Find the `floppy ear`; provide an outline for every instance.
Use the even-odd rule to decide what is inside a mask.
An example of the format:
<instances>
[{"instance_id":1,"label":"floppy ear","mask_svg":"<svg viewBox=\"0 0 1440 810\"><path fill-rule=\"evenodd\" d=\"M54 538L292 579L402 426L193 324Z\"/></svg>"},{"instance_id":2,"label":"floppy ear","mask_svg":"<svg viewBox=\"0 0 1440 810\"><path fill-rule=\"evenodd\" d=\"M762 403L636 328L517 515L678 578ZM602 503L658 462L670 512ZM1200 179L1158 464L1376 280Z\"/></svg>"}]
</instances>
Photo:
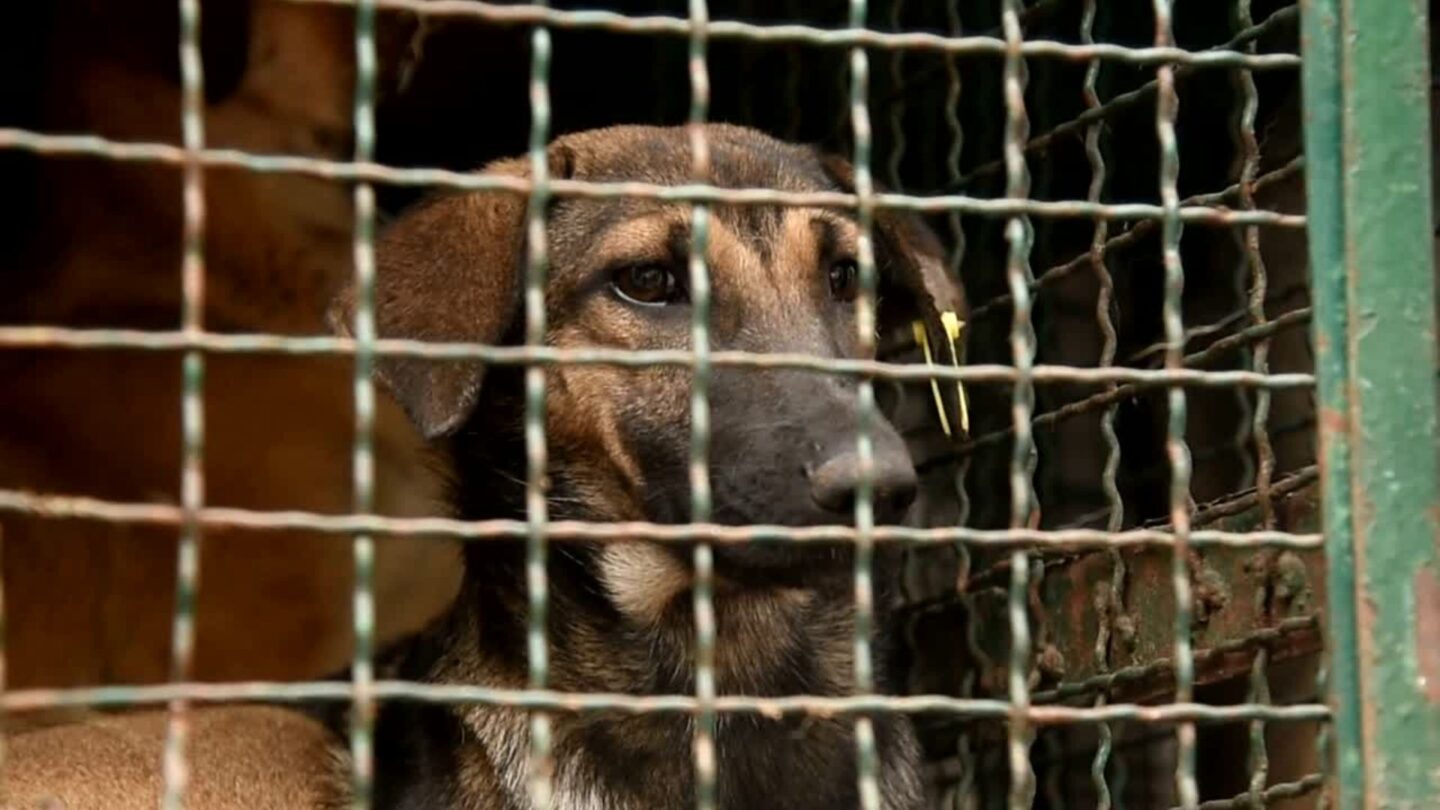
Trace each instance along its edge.
<instances>
[{"instance_id":1,"label":"floppy ear","mask_svg":"<svg viewBox=\"0 0 1440 810\"><path fill-rule=\"evenodd\" d=\"M884 286L892 293L903 292L904 301L882 301L879 315L882 329L908 326L909 321L923 319L934 341L946 340L940 314L953 311L962 321L967 315L966 301L961 283L946 270L944 249L933 231L913 212L890 209L876 210L873 231L877 268ZM834 155L821 155L821 162L828 175L845 192L854 193L854 169L848 161Z\"/></svg>"},{"instance_id":2,"label":"floppy ear","mask_svg":"<svg viewBox=\"0 0 1440 810\"><path fill-rule=\"evenodd\" d=\"M383 233L376 245L375 315L378 337L440 342L462 342L496 345L506 337L519 310L525 252L524 225L526 196L501 190L444 195L425 202L403 215ZM428 440L452 434L475 408L486 367L476 360L440 360L391 356L377 358L376 375ZM329 310L331 329L349 337L356 309L355 288L348 284ZM521 158L492 163L484 173L527 176L529 164ZM552 174L564 177L566 166L553 164L559 150L552 150Z\"/></svg>"},{"instance_id":3,"label":"floppy ear","mask_svg":"<svg viewBox=\"0 0 1440 810\"><path fill-rule=\"evenodd\" d=\"M967 304L961 282L946 270L944 249L938 238L916 213L892 209L876 210L873 231L877 268L881 281L881 298L877 314L878 325L883 335L900 330L907 334L916 320L923 323L937 363L950 364L949 338L942 316L951 313L962 322L968 317ZM837 156L821 155L821 162L826 172L842 190L853 193L855 189L853 166ZM960 406L958 386L937 386L937 395L947 401L947 408L954 414ZM964 333L953 344L959 361L964 361Z\"/></svg>"}]
</instances>

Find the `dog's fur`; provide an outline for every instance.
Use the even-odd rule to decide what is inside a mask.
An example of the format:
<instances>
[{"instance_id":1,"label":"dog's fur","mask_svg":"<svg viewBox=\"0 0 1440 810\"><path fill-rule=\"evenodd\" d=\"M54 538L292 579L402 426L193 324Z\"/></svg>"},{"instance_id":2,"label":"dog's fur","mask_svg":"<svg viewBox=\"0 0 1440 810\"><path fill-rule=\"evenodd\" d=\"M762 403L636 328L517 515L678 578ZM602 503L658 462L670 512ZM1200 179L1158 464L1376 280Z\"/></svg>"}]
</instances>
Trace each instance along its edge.
<instances>
[{"instance_id":1,"label":"dog's fur","mask_svg":"<svg viewBox=\"0 0 1440 810\"><path fill-rule=\"evenodd\" d=\"M551 519L688 521L689 369L564 364L547 368L548 505ZM850 523L847 482L855 476L856 388L853 381L811 372L718 367L711 380L713 517L718 523ZM549 554L549 688L570 692L694 693L690 549L635 540L584 544L554 540ZM854 690L850 546L716 547L716 686L721 695L846 695ZM520 340L525 199L494 191L441 197L404 216L378 244L378 325L382 336L504 344ZM855 255L858 233L851 211L715 206L707 255L713 288L711 348L858 357L854 304L831 300L825 278L829 263ZM549 212L548 344L683 349L689 347L689 308L644 308L624 303L607 285L613 268L642 261L684 272L690 206L629 200L556 201ZM376 807L505 810L527 806L527 716L514 708L383 703L376 725ZM378 376L455 471L452 502L457 515L473 519L525 515L522 369L385 357ZM319 710L328 729L292 713L266 708L200 709L193 718L198 758L191 767L196 807L348 807L343 709ZM516 540L478 540L466 545L464 578L454 604L429 629L392 648L380 661L380 677L521 689L527 685L525 547ZM553 716L556 806L562 810L684 807L693 802L692 719L684 714L586 713ZM160 788L163 714L150 713L20 734L9 738L2 806L115 807L153 805ZM725 714L716 733L721 807L858 807L851 718ZM936 240L915 218L881 211L874 217L882 329L905 329L919 316L939 341L938 312L965 306L961 292L942 270ZM691 167L684 130L625 127L561 137L548 152L552 174L575 179L687 183ZM846 163L733 126L709 126L713 182L721 186L844 191L852 183ZM899 810L922 804L916 739L906 717L875 716L883 807ZM873 423L877 519L899 519L914 474L902 442L887 422ZM876 559L877 688L887 691L894 556L882 545ZM342 294L333 321L343 327L353 316L353 295ZM525 175L527 163L515 159L490 166L490 172Z\"/></svg>"},{"instance_id":2,"label":"dog's fur","mask_svg":"<svg viewBox=\"0 0 1440 810\"><path fill-rule=\"evenodd\" d=\"M20 172L17 152L0 154L0 185L24 226L0 225L0 322L91 328L172 329L179 327L182 199L180 172L170 165L44 157ZM8 689L161 682L169 677L177 531L171 526L69 520L6 511L1 516ZM5 348L1 358L0 411L0 487L133 503L177 503L180 495L180 358L174 353ZM220 354L207 355L204 391L206 504L212 506L339 513L351 509L352 365L347 358ZM197 638L192 676L199 680L314 679L344 666L352 655L350 546L331 534L293 529L269 531L211 525L204 532L195 615ZM354 15L342 9L263 0L205 0L206 143L212 147L340 160L350 156ZM204 327L213 332L325 334L325 309L351 268L351 193L341 184L296 175L206 170ZM36 85L39 107L28 125L46 132L87 132L124 142L180 142L175 5L167 0L55 0L28 9L56 20L38 30L0 22L0 53L34 41L22 83ZM446 607L458 584L458 550L440 538L392 537L380 541L376 566L377 636L388 642L422 628ZM381 399L375 421L376 512L394 516L432 515L439 490L421 453L422 441L399 407ZM35 717L5 716L6 730Z\"/></svg>"},{"instance_id":3,"label":"dog's fur","mask_svg":"<svg viewBox=\"0 0 1440 810\"><path fill-rule=\"evenodd\" d=\"M0 810L152 810L159 805L164 789L163 769L167 723L163 711L92 718L87 722L32 731L6 739L4 779L0 787ZM333 790L328 783L333 766L328 734L316 722L295 712L269 707L222 707L196 711L191 717L187 743L186 806L203 810L293 810L321 806Z\"/></svg>"},{"instance_id":4,"label":"dog's fur","mask_svg":"<svg viewBox=\"0 0 1440 810\"><path fill-rule=\"evenodd\" d=\"M551 519L688 521L691 371L564 364L547 368L548 509ZM640 541L585 545L555 541L549 557L549 688L570 692L694 693L692 575L689 550ZM822 505L812 491L829 461L853 477L857 401L854 381L810 372L719 368L711 380L713 519L718 522L803 525L852 521L849 499ZM717 688L722 695L844 695L853 692L853 592L848 545L829 547L716 548ZM492 191L442 197L401 218L378 245L377 319L381 336L507 344L522 339L525 199ZM850 211L715 206L707 255L713 290L711 348L855 358L859 352L853 303L832 300L825 282L830 263L857 255L859 230ZM646 308L624 302L608 285L615 267L659 264L685 280L690 206L656 201L565 199L548 213L547 343L560 347L689 348L689 306ZM522 369L389 357L378 366L380 378L455 468L453 507L465 519L514 518L525 515ZM377 722L377 806L505 809L526 806L528 727L524 712L505 708L385 704ZM462 594L435 627L396 648L383 668L385 677L514 688L527 685L524 544L486 539L467 546ZM557 808L680 808L693 802L692 719L678 714L584 714L553 718ZM717 730L720 804L725 807L856 807L855 739L850 719L725 715ZM881 211L875 229L883 326L923 316L939 339L938 311L964 309L960 289L941 269L938 243L916 218ZM562 137L547 152L552 176L592 181L688 182L691 166L685 130L621 127ZM847 190L851 182L848 164L738 127L707 126L714 184L800 191ZM885 808L910 808L922 801L916 740L906 718L875 717ZM887 422L873 424L878 511L881 521L899 518L913 473L902 442ZM885 628L894 559L883 550L877 561L879 627ZM334 320L342 330L353 316L353 295L343 295ZM525 160L491 165L490 172L527 176ZM884 663L893 638L883 630L873 641ZM879 688L892 682L881 665Z\"/></svg>"}]
</instances>

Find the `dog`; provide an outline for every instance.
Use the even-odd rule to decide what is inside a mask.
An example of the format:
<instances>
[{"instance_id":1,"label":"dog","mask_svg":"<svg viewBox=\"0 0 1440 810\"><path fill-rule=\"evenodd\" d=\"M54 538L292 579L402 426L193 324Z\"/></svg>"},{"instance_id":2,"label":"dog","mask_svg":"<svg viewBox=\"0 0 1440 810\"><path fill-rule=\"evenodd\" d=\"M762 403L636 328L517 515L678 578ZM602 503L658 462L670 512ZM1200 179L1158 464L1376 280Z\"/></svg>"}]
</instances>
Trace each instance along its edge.
<instances>
[{"instance_id":1,"label":"dog","mask_svg":"<svg viewBox=\"0 0 1440 810\"><path fill-rule=\"evenodd\" d=\"M712 370L710 472L715 523L801 525L851 523L861 472L856 443L857 381L801 370L760 370L724 366ZM690 368L562 365L546 367L547 504L551 520L684 522L690 520ZM549 558L549 688L565 692L694 694L691 550L678 545L635 541L583 544L555 540ZM852 210L715 205L706 256L712 285L711 349L860 357L856 325L860 228ZM645 199L563 199L548 210L547 344L561 348L689 349L691 323L687 268L691 206ZM723 545L715 548L716 684L719 694L840 696L852 693L854 602L850 545ZM526 199L514 193L478 192L438 197L398 220L377 245L376 320L381 337L502 344L522 341ZM524 371L521 367L389 357L377 362L377 376L455 472L450 491L456 516L469 520L525 516ZM526 807L528 724L524 711L496 706L442 706L384 703L376 724L377 807ZM466 545L461 595L433 627L393 649L382 666L382 677L518 689L527 686L525 548L517 540L477 540ZM553 717L556 808L671 808L693 804L692 717L676 714L583 714ZM726 714L716 728L719 806L809 808L859 806L852 719ZM874 216L881 327L921 320L938 337L940 312L964 310L963 291L943 270L940 243L917 217L885 210ZM562 136L547 149L548 168L555 178L679 185L692 178L687 129L625 126ZM707 125L712 183L724 187L853 192L853 171L846 162L733 125ZM923 803L917 742L907 718L874 717L883 807L899 810ZM895 523L914 495L917 476L897 430L878 418L872 422L874 503L878 523ZM877 626L884 628L892 605L895 556L884 549L877 556ZM332 322L343 333L355 314L354 290L341 294ZM495 174L529 176L528 160L513 158L488 167ZM896 636L884 629L872 641L884 662ZM893 674L880 667L878 687L891 687Z\"/></svg>"},{"instance_id":2,"label":"dog","mask_svg":"<svg viewBox=\"0 0 1440 810\"><path fill-rule=\"evenodd\" d=\"M23 216L6 223L0 245L0 324L172 331L180 326L183 198L179 169L142 162L42 158L19 167L14 150L0 150L0 187ZM7 690L164 682L170 677L178 531L172 526L77 520L1 511ZM182 361L176 353L126 350L76 351L9 346L0 352L0 378L25 382L0 386L0 488L129 503L180 503ZM351 550L331 534L294 528L264 530L209 524L202 533L191 678L206 681L317 679L345 666L352 653ZM336 514L351 509L352 369L347 358L209 353L203 380L205 505ZM205 0L204 9L205 136L209 147L344 161L351 153L354 22L347 10L265 0ZM342 185L301 175L206 169L203 322L210 333L327 334L325 311L350 270L353 218L350 191ZM180 143L180 86L175 3L157 0L123 4L59 0L28 10L48 23L0 27L0 53L20 53L38 103L32 119L6 122L54 133L84 132L123 142ZM445 609L458 584L458 548L437 537L389 537L378 544L375 571L377 638L386 642L415 633ZM422 439L395 403L380 401L374 425L375 512L396 517L432 514L438 491L421 454ZM397 63L398 47L380 51L382 65ZM0 89L0 112L10 115L8 87ZM11 713L2 722L8 732L23 718Z\"/></svg>"},{"instance_id":3,"label":"dog","mask_svg":"<svg viewBox=\"0 0 1440 810\"><path fill-rule=\"evenodd\" d=\"M856 440L859 411L856 379L806 370L718 366L710 377L712 521L723 524L849 525L861 473ZM551 520L689 522L690 368L546 365L547 504ZM693 550L681 544L626 539L590 544L555 538L548 554L548 688L569 693L694 694ZM855 320L861 231L854 212L837 208L713 205L706 257L712 286L711 349L863 358ZM547 344L562 348L689 349L691 320L688 280L691 205L633 198L556 198L548 210ZM721 696L850 695L855 690L853 547L848 543L717 545L714 550L715 686ZM376 321L380 337L504 345L522 342L527 199L511 191L447 193L420 204L389 227L376 245ZM375 374L450 471L449 504L462 519L519 518L526 514L523 367L381 355ZM529 718L516 707L386 701L375 716L374 807L497 810L527 807ZM378 678L516 689L527 687L525 545L516 539L478 539L465 544L459 594L431 626L389 647L377 660ZM192 768L198 791L226 785L238 807L351 806L347 703L296 713L267 708L196 710L196 744L207 750L246 750L249 762ZM680 713L563 712L552 715L554 807L560 810L675 808L694 804L693 717ZM718 804L726 809L859 807L854 718L724 713L715 726ZM64 727L19 736L8 741L8 800L53 795L78 806L132 806L119 798L136 789L153 806L164 729L154 713L125 721L126 746L84 744ZM944 340L940 313L964 313L964 292L943 268L941 246L917 216L880 209L873 224L880 329L908 334L918 319L933 340ZM691 160L686 129L625 126L561 136L546 151L552 177L585 181L690 182ZM721 187L853 192L853 170L845 161L744 128L706 125L712 183ZM924 806L919 747L908 717L889 713L873 715L882 808L908 810ZM873 500L877 524L899 522L916 490L916 473L898 432L879 415L871 421ZM876 688L892 691L897 552L882 543L875 554ZM68 774L124 774L99 785L74 776L46 782L45 752L66 751ZM330 318L342 334L354 320L356 295L342 290ZM527 159L490 164L486 173L527 177ZM230 778L274 768L274 784ZM275 743L236 747L235 736L258 735Z\"/></svg>"}]
</instances>

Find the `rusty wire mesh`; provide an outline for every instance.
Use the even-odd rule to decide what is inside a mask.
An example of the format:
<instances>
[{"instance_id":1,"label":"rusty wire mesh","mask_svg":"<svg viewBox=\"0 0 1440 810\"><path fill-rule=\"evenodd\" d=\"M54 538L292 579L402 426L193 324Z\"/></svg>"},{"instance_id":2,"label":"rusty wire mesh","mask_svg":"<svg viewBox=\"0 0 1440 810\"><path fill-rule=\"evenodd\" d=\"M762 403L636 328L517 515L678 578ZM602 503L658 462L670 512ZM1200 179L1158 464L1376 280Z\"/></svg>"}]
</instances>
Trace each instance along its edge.
<instances>
[{"instance_id":1,"label":"rusty wire mesh","mask_svg":"<svg viewBox=\"0 0 1440 810\"><path fill-rule=\"evenodd\" d=\"M1316 684L1277 701L1270 671L1279 659L1314 656L1320 643L1315 598L1272 612L1287 575L1311 589L1321 538L1305 517L1289 519L1313 494L1311 371L1292 357L1277 371L1271 344L1308 323L1302 263L1277 283L1268 274L1261 240L1305 226L1303 214L1266 207L1260 196L1301 176L1299 153L1262 157L1256 74L1294 76L1296 7L1237 0L1186 17L1205 32L1177 46L1173 3L1039 2L849 2L838 28L768 21L752 4L738 4L756 20L713 20L706 0L689 0L686 16L664 17L448 0L294 0L355 10L354 160L337 161L206 147L197 0L180 0L183 136L180 146L0 128L0 149L181 166L184 178L184 316L179 331L0 326L0 346L182 352L184 481L180 504L126 503L15 489L0 491L0 511L180 528L171 684L5 692L0 709L168 703L172 717L165 762L167 808L184 803L186 713L194 703L244 700L353 702L352 755L357 806L368 806L374 770L371 734L377 700L506 705L531 710L532 801L550 801L550 713L598 710L694 714L698 805L716 806L715 720L719 712L808 713L854 717L862 804L881 806L870 712L904 712L917 718L937 794L947 806L1258 806L1317 793L1322 772L1276 777L1267 754L1277 725L1304 725L1316 747L1328 713ZM552 30L679 39L686 48L690 124L711 119L710 43L784 49L796 77L807 49L840 51L845 93L811 115L799 101L799 81L785 81L790 129L833 112L857 171L854 195L708 187L703 132L693 129L694 183L677 187L549 179ZM911 209L933 218L973 296L967 366L926 367L906 340L883 340L876 362L709 350L706 212L715 204L834 206L858 211L862 228L860 337L872 342L875 270L867 232L876 209ZM911 526L875 526L868 491L857 499L854 527L717 526L709 522L707 383L713 367L798 368L859 377L862 413L888 412L910 437L926 487ZM527 520L517 522L385 517L374 514L372 363L381 355L461 359L526 366ZM296 527L354 537L354 653L351 683L198 683L189 678L200 537L215 526ZM301 174L354 184L356 317L350 339L208 332L204 327L204 169ZM377 186L496 190L528 196L525 345L430 344L375 336L373 247ZM205 504L203 391L205 358L214 352L354 356L353 514L245 510ZM683 366L694 371L690 480L694 525L598 524L547 520L544 366L559 363ZM376 10L526 29L530 46L529 179L376 162ZM373 537L425 533L466 539L525 538L530 596L527 690L380 681L374 676ZM695 546L696 693L691 695L566 694L547 689L546 548L548 539L698 541ZM544 347L545 208L551 198L638 196L692 204L692 351L632 352ZM715 693L711 543L847 540L857 544L854 696L761 698ZM874 695L870 552L876 542L906 544L909 695ZM973 396L974 433L957 448L927 441L926 382L961 381ZM1217 798L1196 765L1210 729L1243 728L1242 790ZM1225 597L1257 607L1196 649L1191 636L1225 606L1214 598L1249 581L1258 595ZM1179 140L1204 118L1229 132L1226 148ZM1203 179L1181 184L1182 156L1201 155ZM1179 122L1188 89L1203 97L1201 115ZM1280 461L1274 444L1292 433L1303 440ZM1200 693L1222 683L1243 684L1239 697Z\"/></svg>"}]
</instances>

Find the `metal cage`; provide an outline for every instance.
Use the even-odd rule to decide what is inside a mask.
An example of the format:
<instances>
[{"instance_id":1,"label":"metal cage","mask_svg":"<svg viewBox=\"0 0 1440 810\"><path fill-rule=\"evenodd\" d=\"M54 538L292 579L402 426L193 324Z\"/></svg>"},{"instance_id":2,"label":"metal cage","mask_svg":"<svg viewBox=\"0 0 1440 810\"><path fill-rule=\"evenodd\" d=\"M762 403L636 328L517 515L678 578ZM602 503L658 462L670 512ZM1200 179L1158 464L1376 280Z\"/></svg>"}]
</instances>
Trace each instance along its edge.
<instances>
[{"instance_id":1,"label":"metal cage","mask_svg":"<svg viewBox=\"0 0 1440 810\"><path fill-rule=\"evenodd\" d=\"M165 807L184 805L187 714L195 704L242 700L350 702L356 806L370 805L373 706L379 701L475 702L528 710L535 806L549 803L550 714L575 711L680 712L694 716L698 806L715 807L715 719L723 712L806 713L854 718L863 805L880 807L871 715L907 712L921 734L934 793L943 807L1423 807L1440 791L1440 522L1427 15L1423 2L1026 0L783 2L593 3L604 10L459 0L287 0L344 8L354 16L353 160L211 148L205 139L200 0L178 1L182 134L177 144L0 127L0 151L177 166L183 178L183 312L178 330L0 325L0 348L175 352L182 367L182 494L177 504L121 502L20 488L0 490L0 514L175 527L179 533L170 684L4 691L0 710L169 704ZM965 327L967 364L927 364L913 338L883 335L875 363L710 351L706 211L715 203L839 206L857 211L867 235L876 209L910 209L930 217L976 304ZM906 434L923 481L908 527L876 526L866 492L845 532L711 525L707 375L718 366L799 368L858 377L862 412L887 411ZM375 512L373 362L378 355L471 359L526 366L529 511L523 522L384 517ZM198 683L190 678L200 546L212 526L307 529L354 539L352 682ZM692 368L692 526L551 524L545 510L544 366L555 362ZM360 305L348 338L207 330L204 320L208 171L305 175L353 187L353 275ZM206 504L204 399L206 360L217 353L354 357L353 501L350 515L274 512ZM690 695L559 694L547 688L547 539L612 539L701 540L694 551L697 693ZM529 552L529 689L446 687L376 679L373 571L376 537L426 533L463 539L524 538ZM506 190L529 197L525 346L442 345L376 338L373 243L377 221L431 187ZM544 347L545 204L570 196L641 196L693 204L691 351L566 350ZM856 543L853 697L752 698L714 692L713 544L839 537ZM724 119L847 151L856 166L856 194L809 195L709 187L698 157L695 184L673 187L550 180L544 148L554 135L626 114L672 124ZM493 144L462 146L463 136L386 138L377 113L377 14L401 16L437 38L427 59L464 61L443 48L476 30L505 31L529 56L524 96ZM875 695L870 558L876 543L904 543L905 695ZM586 102L582 62L623 44L633 51L615 69L648 86L642 97ZM931 381L965 386L973 425L960 449L936 440ZM527 148L533 181L465 171L501 147ZM861 248L862 338L873 342L874 260Z\"/></svg>"}]
</instances>

